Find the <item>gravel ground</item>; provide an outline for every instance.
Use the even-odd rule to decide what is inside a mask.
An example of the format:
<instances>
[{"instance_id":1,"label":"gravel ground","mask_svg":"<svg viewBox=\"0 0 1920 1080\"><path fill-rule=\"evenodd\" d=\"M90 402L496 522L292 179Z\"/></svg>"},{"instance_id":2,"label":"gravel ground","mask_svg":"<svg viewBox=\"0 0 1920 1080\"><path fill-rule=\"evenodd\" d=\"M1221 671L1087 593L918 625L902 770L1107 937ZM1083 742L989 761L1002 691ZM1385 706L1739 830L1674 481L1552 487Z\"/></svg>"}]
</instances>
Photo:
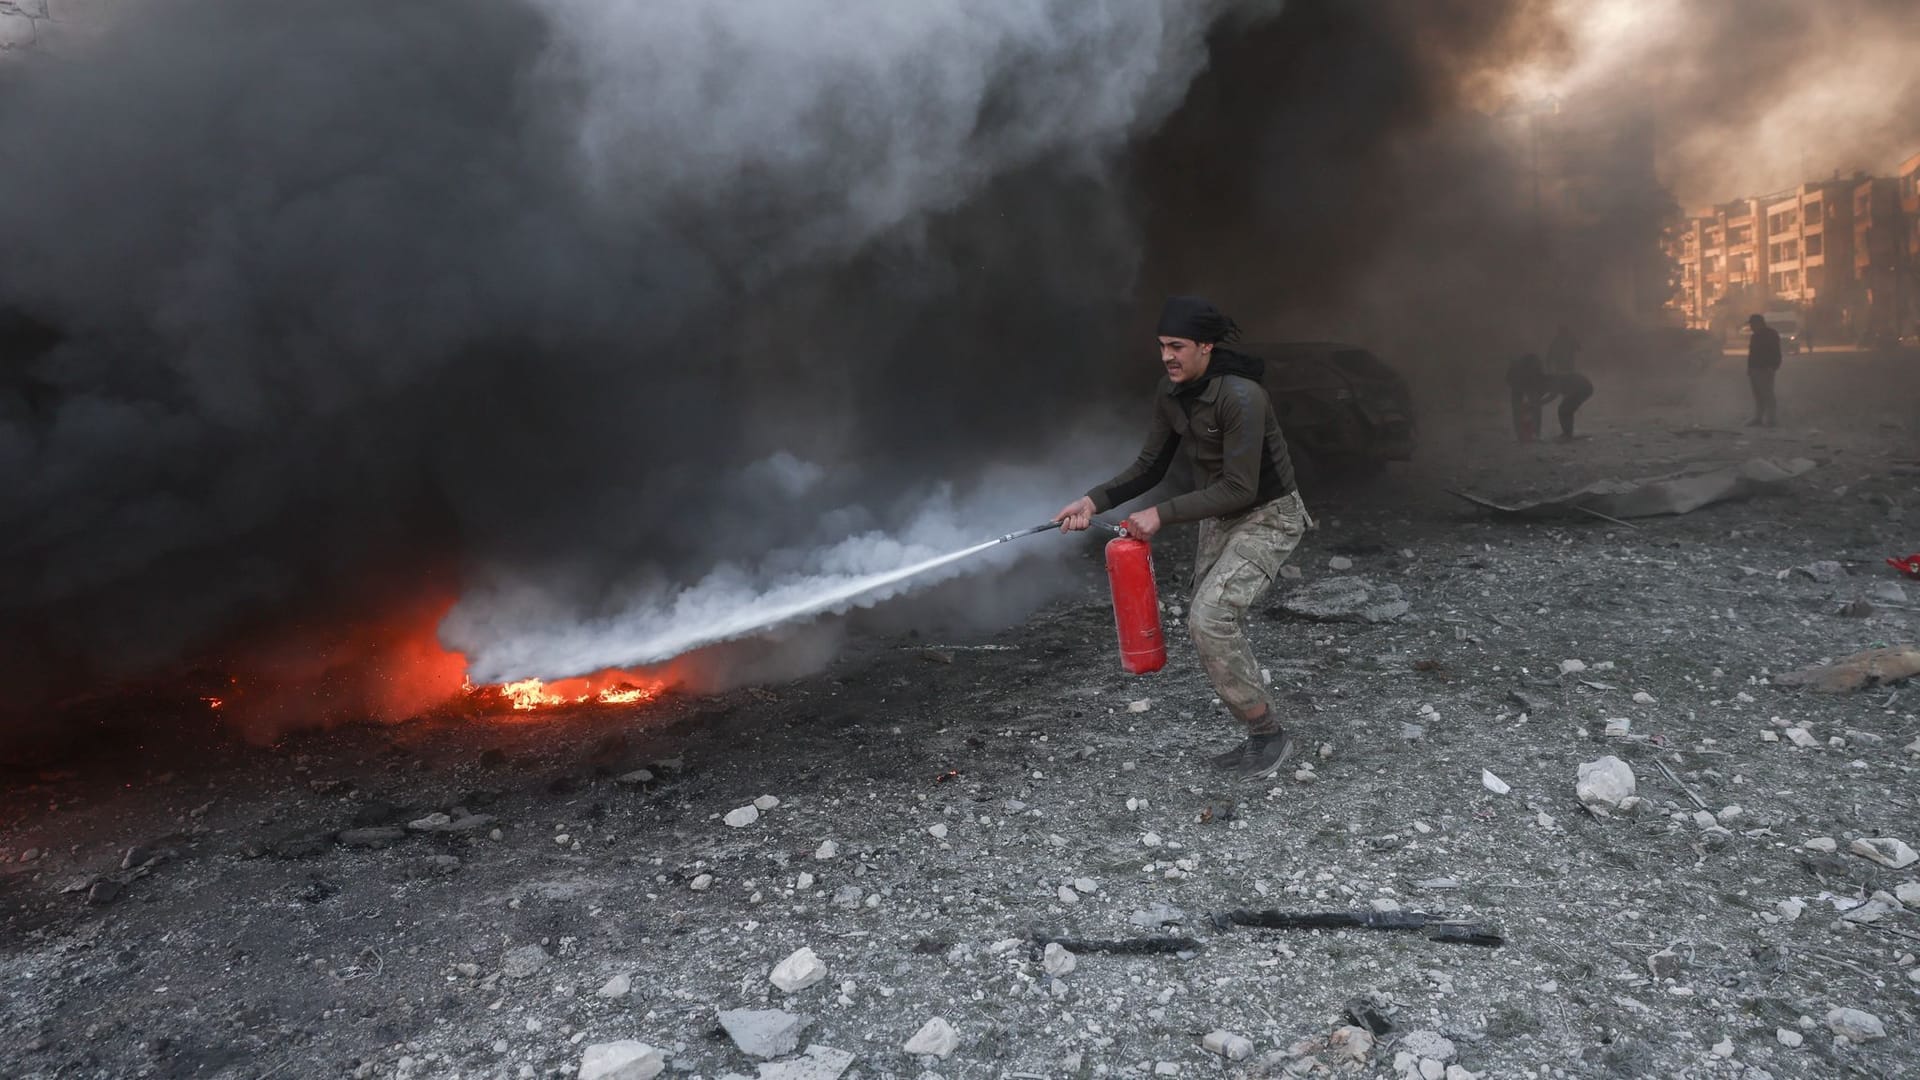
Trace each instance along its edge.
<instances>
[{"instance_id":1,"label":"gravel ground","mask_svg":"<svg viewBox=\"0 0 1920 1080\"><path fill-rule=\"evenodd\" d=\"M1920 1054L1920 899L1859 911L1860 901L1920 880L1847 851L1856 837L1920 841L1920 686L1824 697L1775 689L1770 674L1920 636L1920 586L1894 603L1882 557L1920 548L1915 399L1884 360L1825 353L1781 380L1787 428L1740 429L1740 372L1731 364L1688 393L1599 393L1576 444L1513 447L1493 411L1430 395L1458 415L1430 423L1420 462L1314 496L1320 522L1252 630L1305 754L1275 781L1237 786L1204 766L1233 734L1178 634L1165 673L1140 680L1119 672L1095 542L1073 591L1025 623L986 640L864 638L825 673L779 686L529 717L442 717L305 735L258 748L179 728L63 761L15 765L0 801L0 1070L9 1077L574 1077L588 1045L632 1038L661 1049L670 1076L754 1075L757 1063L720 1029L718 1010L781 1009L811 1019L797 1042L851 1053L850 1076L1418 1075L1418 1054L1471 1076L1909 1077ZM1781 495L1638 523L1496 521L1444 493L1451 486L1505 498L1746 456L1811 457L1821 466ZM1506 940L1496 949L1399 931L1218 929L1208 916L1234 908L1342 911L1400 908L1483 923ZM1409 612L1379 624L1305 621L1282 610L1287 599L1338 576L1399 589ZM1575 798L1576 767L1610 754L1630 765L1644 803L1635 814L1595 817ZM802 947L818 955L825 979L788 994L768 981L774 966ZM1157 549L1164 598L1180 601L1192 538L1178 530ZM958 1035L949 1056L915 1056L904 1046L934 1016ZM1839 1007L1874 1014L1885 1037L1836 1040L1829 1017ZM1036 938L1081 939L1071 971L1048 970ZM1391 1027L1376 1039L1342 1028L1357 998ZM1171 951L1130 953L1085 944L1172 939ZM1245 1038L1243 1061L1208 1049L1218 1030ZM765 796L753 823L733 828L722 817ZM1837 561L1826 582L1792 568Z\"/></svg>"}]
</instances>

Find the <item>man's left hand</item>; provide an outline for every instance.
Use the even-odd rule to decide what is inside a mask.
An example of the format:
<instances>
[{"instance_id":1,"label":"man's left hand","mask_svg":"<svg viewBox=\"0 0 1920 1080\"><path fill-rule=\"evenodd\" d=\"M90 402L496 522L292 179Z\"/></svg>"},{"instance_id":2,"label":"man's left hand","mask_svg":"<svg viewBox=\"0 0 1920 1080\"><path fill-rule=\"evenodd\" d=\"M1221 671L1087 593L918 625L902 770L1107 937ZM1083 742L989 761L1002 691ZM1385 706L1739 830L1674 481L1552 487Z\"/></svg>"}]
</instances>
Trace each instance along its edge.
<instances>
[{"instance_id":1,"label":"man's left hand","mask_svg":"<svg viewBox=\"0 0 1920 1080\"><path fill-rule=\"evenodd\" d=\"M1143 541L1149 541L1161 528L1161 520L1157 507L1149 507L1129 515L1124 524L1128 534Z\"/></svg>"}]
</instances>

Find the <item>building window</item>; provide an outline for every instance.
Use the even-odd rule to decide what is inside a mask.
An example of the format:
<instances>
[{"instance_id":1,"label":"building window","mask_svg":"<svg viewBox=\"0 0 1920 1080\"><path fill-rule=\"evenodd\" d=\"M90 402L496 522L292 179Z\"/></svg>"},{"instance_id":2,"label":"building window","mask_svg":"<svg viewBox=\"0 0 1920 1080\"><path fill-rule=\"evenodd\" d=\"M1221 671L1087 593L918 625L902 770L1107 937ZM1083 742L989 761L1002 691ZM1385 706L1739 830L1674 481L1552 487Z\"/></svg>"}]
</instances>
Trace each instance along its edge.
<instances>
[{"instance_id":1,"label":"building window","mask_svg":"<svg viewBox=\"0 0 1920 1080\"><path fill-rule=\"evenodd\" d=\"M1808 227L1820 225L1823 217L1823 204L1818 201L1807 203L1805 210L1805 222Z\"/></svg>"},{"instance_id":2,"label":"building window","mask_svg":"<svg viewBox=\"0 0 1920 1080\"><path fill-rule=\"evenodd\" d=\"M1809 258L1823 255L1823 236L1818 234L1806 236L1805 245L1805 253Z\"/></svg>"}]
</instances>

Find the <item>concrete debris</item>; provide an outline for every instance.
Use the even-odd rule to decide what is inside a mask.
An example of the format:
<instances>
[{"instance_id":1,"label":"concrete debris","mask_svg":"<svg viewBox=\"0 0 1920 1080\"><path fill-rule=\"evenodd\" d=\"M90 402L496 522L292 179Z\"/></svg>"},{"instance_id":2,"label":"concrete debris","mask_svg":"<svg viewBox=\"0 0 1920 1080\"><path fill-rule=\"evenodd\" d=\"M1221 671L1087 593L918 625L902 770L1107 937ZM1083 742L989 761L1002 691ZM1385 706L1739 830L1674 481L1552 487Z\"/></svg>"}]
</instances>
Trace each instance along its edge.
<instances>
[{"instance_id":1,"label":"concrete debris","mask_svg":"<svg viewBox=\"0 0 1920 1080\"><path fill-rule=\"evenodd\" d=\"M604 999L615 1000L627 996L631 989L631 977L623 973L609 978L600 988L595 991L596 996Z\"/></svg>"},{"instance_id":2,"label":"concrete debris","mask_svg":"<svg viewBox=\"0 0 1920 1080\"><path fill-rule=\"evenodd\" d=\"M1314 582L1293 591L1280 604L1281 611L1294 616L1318 621L1353 623L1382 624L1398 620L1409 612L1410 606L1398 585L1374 583L1364 576L1343 576Z\"/></svg>"},{"instance_id":3,"label":"concrete debris","mask_svg":"<svg viewBox=\"0 0 1920 1080\"><path fill-rule=\"evenodd\" d=\"M1843 694L1900 682L1920 673L1920 648L1908 644L1856 653L1832 664L1808 668L1772 677L1775 685L1787 687L1804 687L1816 693Z\"/></svg>"},{"instance_id":4,"label":"concrete debris","mask_svg":"<svg viewBox=\"0 0 1920 1080\"><path fill-rule=\"evenodd\" d=\"M949 832L948 827L943 823L936 823L927 829L928 833L936 839L946 839Z\"/></svg>"},{"instance_id":5,"label":"concrete debris","mask_svg":"<svg viewBox=\"0 0 1920 1080\"><path fill-rule=\"evenodd\" d=\"M1508 506L1457 490L1450 493L1500 514L1529 517L1591 517L1594 513L1621 519L1686 513L1714 503L1747 497L1773 490L1816 467L1812 460L1795 458L1783 463L1757 457L1739 465L1717 468L1703 467L1668 475L1631 481L1603 480L1556 498Z\"/></svg>"},{"instance_id":6,"label":"concrete debris","mask_svg":"<svg viewBox=\"0 0 1920 1080\"><path fill-rule=\"evenodd\" d=\"M1797 1048L1804 1044L1804 1036L1797 1030L1779 1026L1776 1030L1776 1039L1780 1045L1789 1048Z\"/></svg>"},{"instance_id":7,"label":"concrete debris","mask_svg":"<svg viewBox=\"0 0 1920 1080\"><path fill-rule=\"evenodd\" d=\"M1147 712L1151 707L1151 699L1139 699L1130 702L1127 707L1127 711L1130 713L1138 714Z\"/></svg>"},{"instance_id":8,"label":"concrete debris","mask_svg":"<svg viewBox=\"0 0 1920 1080\"><path fill-rule=\"evenodd\" d=\"M1353 561L1349 558L1342 556L1335 556L1329 559L1328 565L1330 570L1336 572L1345 572L1351 570L1354 565Z\"/></svg>"},{"instance_id":9,"label":"concrete debris","mask_svg":"<svg viewBox=\"0 0 1920 1080\"><path fill-rule=\"evenodd\" d=\"M1837 561L1829 560L1821 560L1793 568L1793 572L1806 577L1820 584L1832 584L1846 577L1845 567Z\"/></svg>"},{"instance_id":10,"label":"concrete debris","mask_svg":"<svg viewBox=\"0 0 1920 1080\"><path fill-rule=\"evenodd\" d=\"M1920 909L1920 882L1904 882L1895 887L1894 895L1898 902L1908 908Z\"/></svg>"},{"instance_id":11,"label":"concrete debris","mask_svg":"<svg viewBox=\"0 0 1920 1080\"><path fill-rule=\"evenodd\" d=\"M1606 720L1603 735L1610 738L1624 738L1630 735L1632 722L1630 718L1619 717Z\"/></svg>"},{"instance_id":12,"label":"concrete debris","mask_svg":"<svg viewBox=\"0 0 1920 1080\"><path fill-rule=\"evenodd\" d=\"M1328 1047L1344 1058L1356 1062L1364 1062L1373 1051L1377 1037L1365 1027L1353 1025L1346 1025L1335 1029L1328 1038Z\"/></svg>"},{"instance_id":13,"label":"concrete debris","mask_svg":"<svg viewBox=\"0 0 1920 1080\"><path fill-rule=\"evenodd\" d=\"M904 1049L909 1055L947 1057L957 1048L959 1041L958 1033L944 1018L934 1017L926 1022L904 1045Z\"/></svg>"},{"instance_id":14,"label":"concrete debris","mask_svg":"<svg viewBox=\"0 0 1920 1080\"><path fill-rule=\"evenodd\" d=\"M1644 691L1639 691L1632 694L1632 701L1637 704L1645 706L1651 706L1657 704L1657 700L1650 694Z\"/></svg>"},{"instance_id":15,"label":"concrete debris","mask_svg":"<svg viewBox=\"0 0 1920 1080\"><path fill-rule=\"evenodd\" d=\"M1856 1043L1871 1041L1886 1037L1886 1030L1883 1021L1876 1015L1856 1009L1844 1007L1835 1007L1828 1012L1825 1019L1828 1027L1837 1037Z\"/></svg>"},{"instance_id":16,"label":"concrete debris","mask_svg":"<svg viewBox=\"0 0 1920 1080\"><path fill-rule=\"evenodd\" d=\"M1486 790L1498 795L1505 795L1511 793L1511 787L1498 776L1487 770L1483 769L1480 780Z\"/></svg>"},{"instance_id":17,"label":"concrete debris","mask_svg":"<svg viewBox=\"0 0 1920 1080\"><path fill-rule=\"evenodd\" d=\"M714 880L713 874L703 873L694 877L689 884L690 889L697 892L709 890Z\"/></svg>"},{"instance_id":18,"label":"concrete debris","mask_svg":"<svg viewBox=\"0 0 1920 1080\"><path fill-rule=\"evenodd\" d=\"M759 818L760 814L758 809L753 805L749 804L730 811L724 816L723 821L727 826L735 828L743 828L754 824Z\"/></svg>"},{"instance_id":19,"label":"concrete debris","mask_svg":"<svg viewBox=\"0 0 1920 1080\"><path fill-rule=\"evenodd\" d=\"M839 845L831 839L822 841L815 851L813 857L817 860L825 861L837 858L839 851Z\"/></svg>"},{"instance_id":20,"label":"concrete debris","mask_svg":"<svg viewBox=\"0 0 1920 1080\"><path fill-rule=\"evenodd\" d=\"M408 822L408 828L418 831L435 831L450 824L452 820L448 814L441 812L435 812L424 817Z\"/></svg>"},{"instance_id":21,"label":"concrete debris","mask_svg":"<svg viewBox=\"0 0 1920 1080\"><path fill-rule=\"evenodd\" d=\"M827 975L826 967L809 947L802 947L775 966L769 977L774 986L786 993L795 993L821 982Z\"/></svg>"},{"instance_id":22,"label":"concrete debris","mask_svg":"<svg viewBox=\"0 0 1920 1080\"><path fill-rule=\"evenodd\" d=\"M1412 1054L1419 1058L1436 1060L1443 1063L1452 1059L1457 1051L1453 1042L1436 1032L1429 1030L1417 1030L1402 1037L1395 1046L1397 1050Z\"/></svg>"},{"instance_id":23,"label":"concrete debris","mask_svg":"<svg viewBox=\"0 0 1920 1080\"><path fill-rule=\"evenodd\" d=\"M1210 1053L1218 1055L1232 1061L1245 1060L1251 1056L1254 1050L1254 1044L1242 1035L1223 1030L1216 1030L1205 1035L1202 1041L1203 1048Z\"/></svg>"},{"instance_id":24,"label":"concrete debris","mask_svg":"<svg viewBox=\"0 0 1920 1080\"><path fill-rule=\"evenodd\" d=\"M1876 923L1888 916L1902 910L1901 906L1889 895L1884 893L1876 893L1873 897L1842 914L1842 921L1861 925Z\"/></svg>"},{"instance_id":25,"label":"concrete debris","mask_svg":"<svg viewBox=\"0 0 1920 1080\"><path fill-rule=\"evenodd\" d=\"M1852 853L1893 869L1903 869L1920 860L1920 855L1903 841L1896 838L1884 837L1854 839L1847 849Z\"/></svg>"},{"instance_id":26,"label":"concrete debris","mask_svg":"<svg viewBox=\"0 0 1920 1080\"><path fill-rule=\"evenodd\" d=\"M751 1056L766 1059L779 1057L797 1050L801 1033L812 1022L807 1017L775 1009L754 1010L746 1009L720 1010L718 1019L724 1031L741 1051Z\"/></svg>"},{"instance_id":27,"label":"concrete debris","mask_svg":"<svg viewBox=\"0 0 1920 1080\"><path fill-rule=\"evenodd\" d=\"M622 786L631 787L638 787L650 783L654 780L654 775L649 769L641 768L616 777L615 783Z\"/></svg>"},{"instance_id":28,"label":"concrete debris","mask_svg":"<svg viewBox=\"0 0 1920 1080\"><path fill-rule=\"evenodd\" d=\"M1080 894L1069 885L1059 885L1056 891L1056 897L1061 903L1070 904L1077 904L1080 900Z\"/></svg>"},{"instance_id":29,"label":"concrete debris","mask_svg":"<svg viewBox=\"0 0 1920 1080\"><path fill-rule=\"evenodd\" d=\"M1098 891L1098 883L1093 879L1085 877L1077 877L1071 883L1074 889L1084 895L1092 895Z\"/></svg>"},{"instance_id":30,"label":"concrete debris","mask_svg":"<svg viewBox=\"0 0 1920 1080\"><path fill-rule=\"evenodd\" d=\"M1805 849L1817 852L1830 854L1838 851L1838 843L1834 838L1821 836L1811 838L1802 845Z\"/></svg>"},{"instance_id":31,"label":"concrete debris","mask_svg":"<svg viewBox=\"0 0 1920 1080\"><path fill-rule=\"evenodd\" d=\"M550 960L550 956L544 948L537 944L529 944L509 951L503 961L502 972L506 977L516 979L528 977L545 968Z\"/></svg>"},{"instance_id":32,"label":"concrete debris","mask_svg":"<svg viewBox=\"0 0 1920 1080\"><path fill-rule=\"evenodd\" d=\"M1077 956L1056 942L1050 942L1044 947L1042 964L1043 969L1048 975L1059 977L1072 973L1077 967Z\"/></svg>"},{"instance_id":33,"label":"concrete debris","mask_svg":"<svg viewBox=\"0 0 1920 1080\"><path fill-rule=\"evenodd\" d=\"M1709 1050L1715 1057L1725 1060L1733 1057L1735 1052L1734 1045L1730 1039L1723 1039L1718 1043L1714 1044Z\"/></svg>"},{"instance_id":34,"label":"concrete debris","mask_svg":"<svg viewBox=\"0 0 1920 1080\"><path fill-rule=\"evenodd\" d=\"M585 1049L577 1074L577 1080L650 1080L664 1070L665 1064L662 1052L638 1040L623 1040L614 1042L590 1045Z\"/></svg>"},{"instance_id":35,"label":"concrete debris","mask_svg":"<svg viewBox=\"0 0 1920 1080\"><path fill-rule=\"evenodd\" d=\"M854 1054L815 1044L807 1047L803 1056L780 1061L758 1064L758 1080L836 1080L851 1067L855 1059ZM725 1080L747 1080L731 1073Z\"/></svg>"},{"instance_id":36,"label":"concrete debris","mask_svg":"<svg viewBox=\"0 0 1920 1080\"><path fill-rule=\"evenodd\" d=\"M1804 726L1792 726L1785 729L1784 733L1789 741L1795 746L1803 748L1814 748L1820 745L1818 741Z\"/></svg>"},{"instance_id":37,"label":"concrete debris","mask_svg":"<svg viewBox=\"0 0 1920 1080\"><path fill-rule=\"evenodd\" d=\"M1686 969L1686 960L1669 947L1652 954L1647 958L1647 966L1651 975L1656 979L1663 980L1678 979Z\"/></svg>"},{"instance_id":38,"label":"concrete debris","mask_svg":"<svg viewBox=\"0 0 1920 1080\"><path fill-rule=\"evenodd\" d=\"M1582 673L1588 671L1588 665L1581 659L1563 659L1559 665L1559 672L1563 675Z\"/></svg>"},{"instance_id":39,"label":"concrete debris","mask_svg":"<svg viewBox=\"0 0 1920 1080\"><path fill-rule=\"evenodd\" d=\"M1577 771L1576 794L1581 803L1597 814L1605 816L1620 808L1623 801L1635 793L1636 779L1630 766L1616 757L1609 755L1593 761L1581 763Z\"/></svg>"},{"instance_id":40,"label":"concrete debris","mask_svg":"<svg viewBox=\"0 0 1920 1080\"><path fill-rule=\"evenodd\" d=\"M1175 925L1185 922L1187 917L1183 910L1163 903L1156 903L1144 909L1135 911L1129 917L1129 922L1136 926L1149 929L1155 929L1168 925Z\"/></svg>"},{"instance_id":41,"label":"concrete debris","mask_svg":"<svg viewBox=\"0 0 1920 1080\"><path fill-rule=\"evenodd\" d=\"M1867 596L1869 600L1899 605L1906 604L1909 598L1905 589L1900 583L1891 581L1878 581L1870 585L1867 590Z\"/></svg>"},{"instance_id":42,"label":"concrete debris","mask_svg":"<svg viewBox=\"0 0 1920 1080\"><path fill-rule=\"evenodd\" d=\"M1775 906L1776 913L1786 922L1797 921L1805 911L1805 903L1797 898L1790 898L1778 902Z\"/></svg>"},{"instance_id":43,"label":"concrete debris","mask_svg":"<svg viewBox=\"0 0 1920 1080\"><path fill-rule=\"evenodd\" d=\"M781 799L771 795L762 795L753 800L753 805L759 813L773 810L781 805Z\"/></svg>"}]
</instances>

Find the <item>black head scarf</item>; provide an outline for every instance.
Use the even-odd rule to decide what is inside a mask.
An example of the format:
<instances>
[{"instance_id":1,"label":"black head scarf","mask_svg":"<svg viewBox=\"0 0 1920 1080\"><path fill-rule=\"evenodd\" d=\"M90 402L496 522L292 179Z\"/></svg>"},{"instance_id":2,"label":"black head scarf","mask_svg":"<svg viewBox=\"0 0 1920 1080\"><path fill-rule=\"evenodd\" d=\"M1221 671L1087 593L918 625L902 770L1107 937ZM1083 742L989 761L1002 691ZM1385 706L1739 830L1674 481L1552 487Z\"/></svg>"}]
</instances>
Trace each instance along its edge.
<instances>
[{"instance_id":1,"label":"black head scarf","mask_svg":"<svg viewBox=\"0 0 1920 1080\"><path fill-rule=\"evenodd\" d=\"M1185 338L1200 343L1213 343L1232 342L1239 337L1239 329L1232 319L1226 316L1205 299L1192 296L1175 296L1167 299L1160 317L1156 333L1160 336Z\"/></svg>"}]
</instances>

